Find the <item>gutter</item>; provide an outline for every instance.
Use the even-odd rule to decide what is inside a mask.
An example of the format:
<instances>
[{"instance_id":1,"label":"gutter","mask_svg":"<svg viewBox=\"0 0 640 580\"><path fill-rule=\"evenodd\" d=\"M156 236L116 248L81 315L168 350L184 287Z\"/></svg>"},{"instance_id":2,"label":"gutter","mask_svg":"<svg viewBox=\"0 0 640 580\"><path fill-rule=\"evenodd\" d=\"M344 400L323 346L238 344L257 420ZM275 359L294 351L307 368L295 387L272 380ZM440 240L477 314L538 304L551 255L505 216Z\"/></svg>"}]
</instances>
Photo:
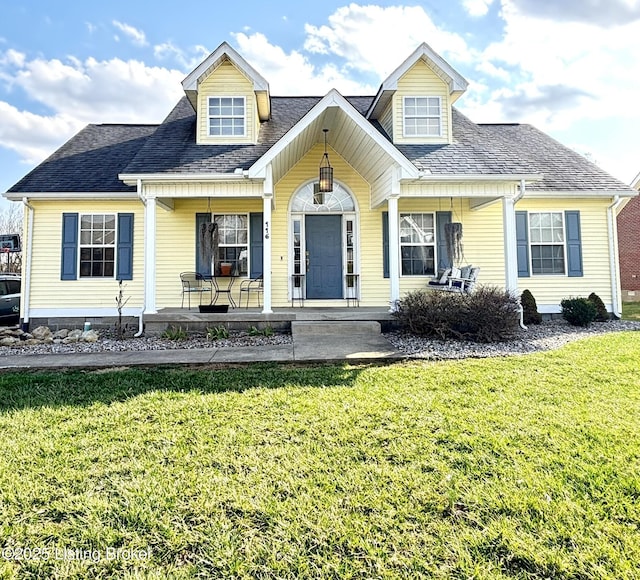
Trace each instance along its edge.
<instances>
[{"instance_id":1,"label":"gutter","mask_svg":"<svg viewBox=\"0 0 640 580\"><path fill-rule=\"evenodd\" d=\"M134 338L138 338L143 335L144 329L144 313L146 306L146 293L145 289L146 279L143 285L143 295L142 306L140 312L138 316L138 331L134 334ZM137 186L136 193L142 204L146 207L146 201L142 193L142 180L138 178L136 186Z\"/></svg>"},{"instance_id":2,"label":"gutter","mask_svg":"<svg viewBox=\"0 0 640 580\"><path fill-rule=\"evenodd\" d=\"M24 285L23 292L24 300L22 304L23 314L23 318L21 327L23 331L27 332L29 327L30 293L30 286L32 262L33 230L33 223L35 212L35 208L29 204L27 197L23 197L22 202L29 211L27 223L28 232L27 233L27 250L25 258L24 270Z\"/></svg>"},{"instance_id":3,"label":"gutter","mask_svg":"<svg viewBox=\"0 0 640 580\"><path fill-rule=\"evenodd\" d=\"M612 313L617 318L621 318L621 313L618 308L620 298L618 290L619 284L617 250L618 245L617 240L616 212L618 208L624 201L619 195L615 195L611 204L607 208L607 212L609 231L609 255L612 301Z\"/></svg>"}]
</instances>

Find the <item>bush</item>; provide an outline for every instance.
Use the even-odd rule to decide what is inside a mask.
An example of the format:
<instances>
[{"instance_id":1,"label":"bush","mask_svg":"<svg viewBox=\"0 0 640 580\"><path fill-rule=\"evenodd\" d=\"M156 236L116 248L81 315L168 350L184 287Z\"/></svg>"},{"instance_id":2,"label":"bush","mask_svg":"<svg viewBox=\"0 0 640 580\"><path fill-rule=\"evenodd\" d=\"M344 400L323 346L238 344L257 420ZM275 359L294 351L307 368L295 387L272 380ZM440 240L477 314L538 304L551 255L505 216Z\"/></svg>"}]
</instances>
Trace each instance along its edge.
<instances>
[{"instance_id":1,"label":"bush","mask_svg":"<svg viewBox=\"0 0 640 580\"><path fill-rule=\"evenodd\" d=\"M540 324L542 321L542 317L537 308L537 304L535 299L531 292L526 288L522 293L520 299L521 305L523 309L523 322L525 325L536 324Z\"/></svg>"},{"instance_id":2,"label":"bush","mask_svg":"<svg viewBox=\"0 0 640 580\"><path fill-rule=\"evenodd\" d=\"M444 339L450 338L480 342L495 342L511 338L519 327L519 304L517 298L501 289L483 285L473 293L465 294L425 290L420 290L408 293L397 302L397 310L394 315L403 327L415 335L432 336Z\"/></svg>"},{"instance_id":3,"label":"bush","mask_svg":"<svg viewBox=\"0 0 640 580\"><path fill-rule=\"evenodd\" d=\"M588 299L593 305L596 309L596 316L595 321L600 322L605 322L610 320L610 316L601 298L595 293L591 293L588 298Z\"/></svg>"},{"instance_id":4,"label":"bush","mask_svg":"<svg viewBox=\"0 0 640 580\"><path fill-rule=\"evenodd\" d=\"M169 326L162 334L162 338L174 341L183 341L187 339L187 334L185 330L181 327Z\"/></svg>"},{"instance_id":5,"label":"bush","mask_svg":"<svg viewBox=\"0 0 640 580\"><path fill-rule=\"evenodd\" d=\"M570 298L561 300L562 314L563 318L572 325L577 326L587 327L596 319L597 311L592 302L585 298Z\"/></svg>"},{"instance_id":6,"label":"bush","mask_svg":"<svg viewBox=\"0 0 640 580\"><path fill-rule=\"evenodd\" d=\"M222 326L211 327L213 328L207 328L207 340L214 341L229 338L229 332L226 327L221 325Z\"/></svg>"}]
</instances>

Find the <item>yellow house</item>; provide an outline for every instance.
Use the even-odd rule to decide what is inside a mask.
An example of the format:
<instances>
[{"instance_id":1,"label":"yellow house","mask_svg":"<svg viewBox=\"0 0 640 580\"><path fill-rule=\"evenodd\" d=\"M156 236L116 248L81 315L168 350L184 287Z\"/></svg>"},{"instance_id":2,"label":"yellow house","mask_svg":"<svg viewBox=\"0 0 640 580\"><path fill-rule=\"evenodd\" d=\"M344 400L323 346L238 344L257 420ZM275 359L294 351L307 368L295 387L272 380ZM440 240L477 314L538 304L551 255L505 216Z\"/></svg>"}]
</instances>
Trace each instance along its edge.
<instances>
[{"instance_id":1,"label":"yellow house","mask_svg":"<svg viewBox=\"0 0 640 580\"><path fill-rule=\"evenodd\" d=\"M89 125L3 195L25 203L22 323L115 315L118 280L126 281L126 315L142 316L181 306L184 298L180 274L191 271L217 280L228 267L234 281L229 298L234 302L247 299L264 313L302 302L315 307L366 306L390 308L405 292L424 287L450 265L480 267L478 283L496 285L514 292L531 289L542 313L557 313L561 299L596 292L614 314L621 310L615 212L620 200L638 193L528 124L474 124L453 106L468 88L465 79L424 43L383 82L375 96L347 97L332 89L323 97L271 97L268 82L227 43L222 44L182 81L185 95L160 125ZM262 278L262 292L239 295L243 280ZM447 232L462 232L462 245L453 256Z\"/></svg>"}]
</instances>

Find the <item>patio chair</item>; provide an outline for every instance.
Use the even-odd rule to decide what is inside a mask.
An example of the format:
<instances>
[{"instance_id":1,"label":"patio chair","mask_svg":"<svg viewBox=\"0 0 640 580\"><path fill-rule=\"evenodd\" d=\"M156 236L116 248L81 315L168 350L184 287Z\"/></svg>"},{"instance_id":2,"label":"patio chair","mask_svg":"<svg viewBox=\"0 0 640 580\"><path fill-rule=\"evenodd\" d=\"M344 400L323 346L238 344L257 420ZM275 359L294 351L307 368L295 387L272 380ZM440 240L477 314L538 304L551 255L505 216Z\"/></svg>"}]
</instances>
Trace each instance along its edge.
<instances>
[{"instance_id":1,"label":"patio chair","mask_svg":"<svg viewBox=\"0 0 640 580\"><path fill-rule=\"evenodd\" d=\"M242 300L243 292L247 297L245 309L249 307L250 294L254 293L257 294L258 306L259 308L261 304L260 298L264 291L263 279L262 275L258 277L253 279L247 279L242 281L240 285L240 307L242 307Z\"/></svg>"},{"instance_id":2,"label":"patio chair","mask_svg":"<svg viewBox=\"0 0 640 580\"><path fill-rule=\"evenodd\" d=\"M181 308L184 308L184 298L186 293L188 300L188 307L190 310L190 298L192 293L198 293L199 297L199 304L202 304L202 294L206 292L210 293L210 302L212 299L212 285L210 281L204 278L202 274L195 272L182 272L180 276L182 287L182 299Z\"/></svg>"},{"instance_id":3,"label":"patio chair","mask_svg":"<svg viewBox=\"0 0 640 580\"><path fill-rule=\"evenodd\" d=\"M469 265L462 268L453 267L444 271L439 278L434 279L429 282L428 288L438 290L462 293L470 293L474 290L477 280L480 268Z\"/></svg>"}]
</instances>

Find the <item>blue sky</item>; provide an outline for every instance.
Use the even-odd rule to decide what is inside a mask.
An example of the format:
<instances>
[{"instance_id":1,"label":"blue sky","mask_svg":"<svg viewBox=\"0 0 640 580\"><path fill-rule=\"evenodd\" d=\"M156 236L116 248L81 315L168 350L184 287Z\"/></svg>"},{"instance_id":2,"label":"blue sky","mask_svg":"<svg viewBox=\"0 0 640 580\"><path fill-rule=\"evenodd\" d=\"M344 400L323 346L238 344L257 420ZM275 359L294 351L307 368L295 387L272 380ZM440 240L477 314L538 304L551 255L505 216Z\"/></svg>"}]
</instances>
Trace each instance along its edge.
<instances>
[{"instance_id":1,"label":"blue sky","mask_svg":"<svg viewBox=\"0 0 640 580\"><path fill-rule=\"evenodd\" d=\"M428 0L420 2L349 3L326 0L321 3L246 0L220 9L221 4L203 0L191 0L188 4L159 0L152 3L116 0L80 3L63 0L0 0L0 192L4 191L87 123L120 122L160 122L181 95L180 80L223 41L231 43L270 83L272 95L293 94L323 95L335 87L346 95L373 94L382 80L422 42L426 42L470 82L469 90L455 105L475 122L529 122L585 155L627 184L640 170L640 106L640 0Z\"/></svg>"}]
</instances>

